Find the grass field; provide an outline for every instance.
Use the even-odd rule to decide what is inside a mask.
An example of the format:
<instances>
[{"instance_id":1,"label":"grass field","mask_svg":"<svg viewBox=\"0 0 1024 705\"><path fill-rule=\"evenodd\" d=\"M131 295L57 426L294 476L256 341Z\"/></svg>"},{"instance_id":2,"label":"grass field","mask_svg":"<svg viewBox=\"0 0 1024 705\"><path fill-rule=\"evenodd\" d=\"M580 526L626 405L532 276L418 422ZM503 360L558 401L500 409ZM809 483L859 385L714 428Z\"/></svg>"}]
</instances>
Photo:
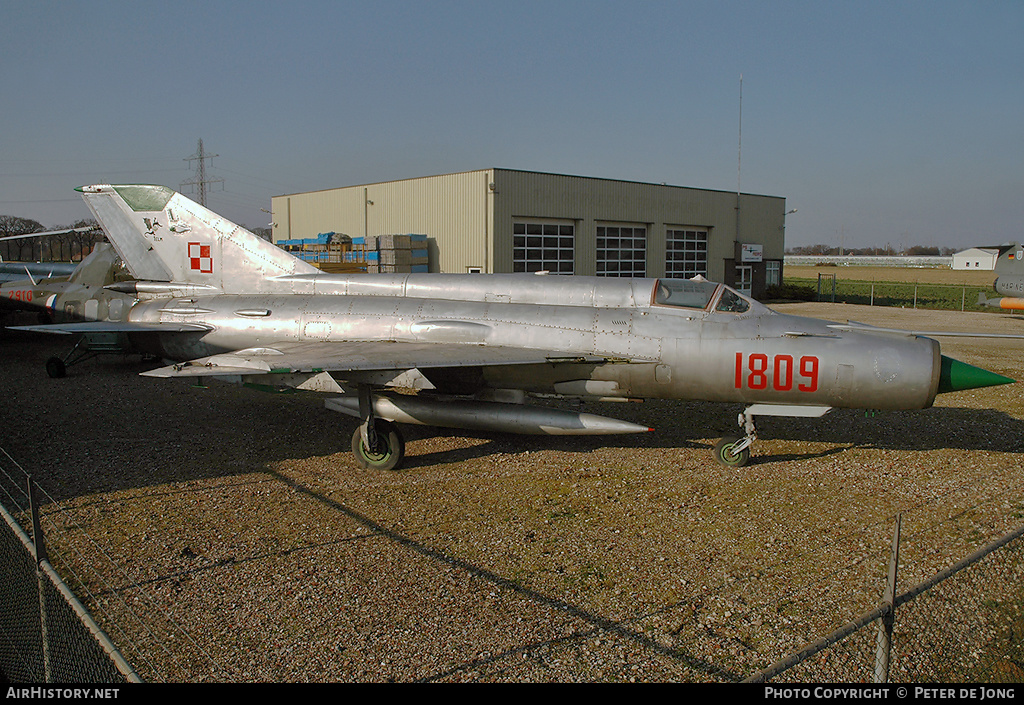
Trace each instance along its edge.
<instances>
[{"instance_id":1,"label":"grass field","mask_svg":"<svg viewBox=\"0 0 1024 705\"><path fill-rule=\"evenodd\" d=\"M790 266L784 268L785 279L817 280L819 274L835 274L838 281L922 283L942 285L970 286L991 289L996 276L992 271L976 271L954 270L947 268L914 268L850 266L846 267L826 266Z\"/></svg>"},{"instance_id":2,"label":"grass field","mask_svg":"<svg viewBox=\"0 0 1024 705\"><path fill-rule=\"evenodd\" d=\"M937 268L844 267L823 266L789 266L784 269L784 284L812 289L817 295L817 300L869 305L976 311L994 311L978 304L979 294L991 297L995 296L993 285L996 275L991 271L965 271ZM830 279L833 275L835 279L835 287Z\"/></svg>"}]
</instances>

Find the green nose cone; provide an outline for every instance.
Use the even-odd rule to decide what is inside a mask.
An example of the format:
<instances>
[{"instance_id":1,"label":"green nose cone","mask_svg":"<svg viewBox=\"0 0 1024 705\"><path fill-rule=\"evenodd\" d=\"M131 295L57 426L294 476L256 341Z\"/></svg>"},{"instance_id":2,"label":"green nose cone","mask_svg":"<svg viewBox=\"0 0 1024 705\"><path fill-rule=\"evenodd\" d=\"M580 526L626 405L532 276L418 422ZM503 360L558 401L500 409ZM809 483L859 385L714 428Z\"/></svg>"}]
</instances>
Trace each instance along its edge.
<instances>
[{"instance_id":1,"label":"green nose cone","mask_svg":"<svg viewBox=\"0 0 1024 705\"><path fill-rule=\"evenodd\" d=\"M967 364L943 355L941 359L941 369L938 393L950 392L1013 383L1015 380L987 370Z\"/></svg>"}]
</instances>

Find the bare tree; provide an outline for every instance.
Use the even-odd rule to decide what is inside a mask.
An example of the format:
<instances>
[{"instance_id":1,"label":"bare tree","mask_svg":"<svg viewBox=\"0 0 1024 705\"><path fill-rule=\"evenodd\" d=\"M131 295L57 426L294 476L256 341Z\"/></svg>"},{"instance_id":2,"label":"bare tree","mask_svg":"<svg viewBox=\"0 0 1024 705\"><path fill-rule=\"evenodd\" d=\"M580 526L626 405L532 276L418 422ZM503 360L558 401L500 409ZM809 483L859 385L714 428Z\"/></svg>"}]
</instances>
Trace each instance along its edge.
<instances>
[{"instance_id":1,"label":"bare tree","mask_svg":"<svg viewBox=\"0 0 1024 705\"><path fill-rule=\"evenodd\" d=\"M53 231L63 231L44 236L0 241L0 259L16 261L75 261L81 259L92 251L94 245L106 237L94 219L83 219L70 225L52 228ZM0 216L0 238L48 231L37 221L11 216Z\"/></svg>"},{"instance_id":2,"label":"bare tree","mask_svg":"<svg viewBox=\"0 0 1024 705\"><path fill-rule=\"evenodd\" d=\"M0 215L0 237L4 237L38 232L42 232L46 229L37 221L14 216ZM39 238L27 238L23 240L7 240L0 243L3 247L3 259L8 260L32 261L38 244L32 241Z\"/></svg>"},{"instance_id":3,"label":"bare tree","mask_svg":"<svg viewBox=\"0 0 1024 705\"><path fill-rule=\"evenodd\" d=\"M97 242L103 241L105 237L97 222L93 219L83 219L76 222L67 227L70 229L79 229L89 227L94 228L86 232L76 232L68 233L70 245L69 260L74 261L80 260L89 254Z\"/></svg>"}]
</instances>

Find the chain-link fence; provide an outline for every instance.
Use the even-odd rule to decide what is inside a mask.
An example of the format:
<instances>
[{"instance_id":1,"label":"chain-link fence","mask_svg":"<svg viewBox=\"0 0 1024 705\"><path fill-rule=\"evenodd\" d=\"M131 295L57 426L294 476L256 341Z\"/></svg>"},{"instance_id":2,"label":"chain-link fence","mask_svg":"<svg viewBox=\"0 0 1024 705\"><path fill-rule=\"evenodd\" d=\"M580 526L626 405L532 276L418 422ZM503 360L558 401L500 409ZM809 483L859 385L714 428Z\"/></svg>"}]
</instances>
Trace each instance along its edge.
<instances>
[{"instance_id":1,"label":"chain-link fence","mask_svg":"<svg viewBox=\"0 0 1024 705\"><path fill-rule=\"evenodd\" d=\"M961 547L973 544L980 522L971 523L972 530L942 522L926 526L911 540L894 538L893 563L906 571L943 541L950 545L949 560L927 561L931 571L917 570L912 589L894 589L902 580L891 575L889 595L878 594L879 606L859 616L845 626L815 640L810 629L809 645L796 652L796 638L775 650L765 639L743 636L744 624L754 624L765 634L792 634L807 617L790 595L780 597L784 605L741 604L749 614L731 610L720 624L701 623L696 614L682 619L675 630L684 649L658 648L660 655L677 663L665 676L682 680L797 682L951 682L1024 683L1024 541L1024 528L1011 531L960 561ZM0 477L0 503L12 507L13 514L0 507L0 670L9 682L125 682L139 679L46 561L36 562L31 532L35 534L27 485L8 476ZM157 681L175 672L173 664L197 650L186 629L152 627L142 646L136 636L126 637L125 609L108 614L100 608L106 626ZM856 564L884 579L885 559L873 551ZM712 643L721 638L717 656L706 659L692 656L690 645ZM808 599L833 589L836 576L823 576ZM237 675L213 666L204 664L213 679L231 679ZM1019 519L1021 510L1015 499L1007 499L1003 513ZM102 599L89 595L90 604L100 604L121 590L107 586ZM692 660L692 677L678 662ZM83 581L72 573L70 579L77 588ZM90 554L80 558L85 562L101 560ZM612 636L619 631L602 621ZM899 551L911 554L900 564ZM752 648L734 648L747 641ZM999 535L986 528L984 536ZM891 616L891 632L884 629Z\"/></svg>"},{"instance_id":2,"label":"chain-link fence","mask_svg":"<svg viewBox=\"0 0 1024 705\"><path fill-rule=\"evenodd\" d=\"M991 298L998 298L991 285L985 286L966 284L941 284L925 282L866 281L836 274L819 274L817 279L786 278L786 283L794 290L804 289L807 298L820 302L855 304L860 305L967 311L993 311L992 307L983 305L981 301Z\"/></svg>"},{"instance_id":3,"label":"chain-link fence","mask_svg":"<svg viewBox=\"0 0 1024 705\"><path fill-rule=\"evenodd\" d=\"M883 601L878 607L747 680L754 682L857 682L1024 683L1024 564L1021 560L1023 527L1007 534L925 582ZM895 587L895 573L890 574L890 590ZM898 557L898 537L893 550Z\"/></svg>"},{"instance_id":4,"label":"chain-link fence","mask_svg":"<svg viewBox=\"0 0 1024 705\"><path fill-rule=\"evenodd\" d=\"M46 559L37 516L33 522L34 503L29 501L27 511L19 511L25 522L34 526L35 540L30 539L22 525L2 504L25 506L10 494L10 487L5 486L6 497L0 507L0 585L0 673L10 683L109 683L138 682L139 678ZM27 484L24 499L30 499L32 485Z\"/></svg>"}]
</instances>

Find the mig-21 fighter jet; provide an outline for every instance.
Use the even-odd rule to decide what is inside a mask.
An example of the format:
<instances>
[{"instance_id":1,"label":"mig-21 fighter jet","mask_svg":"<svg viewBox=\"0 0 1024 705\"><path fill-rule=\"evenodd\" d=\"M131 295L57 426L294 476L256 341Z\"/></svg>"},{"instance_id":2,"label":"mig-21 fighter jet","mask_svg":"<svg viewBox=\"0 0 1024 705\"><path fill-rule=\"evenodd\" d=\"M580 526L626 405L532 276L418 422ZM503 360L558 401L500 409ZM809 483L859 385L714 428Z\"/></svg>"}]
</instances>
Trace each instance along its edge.
<instances>
[{"instance_id":1,"label":"mig-21 fighter jet","mask_svg":"<svg viewBox=\"0 0 1024 705\"><path fill-rule=\"evenodd\" d=\"M78 189L135 280L110 284L107 289L133 297L133 302L100 320L32 328L77 333L107 329L127 334L135 347L169 361L169 365L143 374L160 378L215 377L269 389L300 389L325 393L327 407L358 418L351 449L364 467L391 469L403 460L402 423L529 434L612 434L650 431L645 425L530 402L531 398L600 400L675 399L744 404L737 433L718 442L714 457L729 467L747 463L759 416L821 417L833 408L925 409L943 392L1008 383L1011 379L943 356L932 332L883 329L780 314L722 284L701 279L630 279L524 274L335 274L323 272L167 187L100 184Z\"/></svg>"}]
</instances>

